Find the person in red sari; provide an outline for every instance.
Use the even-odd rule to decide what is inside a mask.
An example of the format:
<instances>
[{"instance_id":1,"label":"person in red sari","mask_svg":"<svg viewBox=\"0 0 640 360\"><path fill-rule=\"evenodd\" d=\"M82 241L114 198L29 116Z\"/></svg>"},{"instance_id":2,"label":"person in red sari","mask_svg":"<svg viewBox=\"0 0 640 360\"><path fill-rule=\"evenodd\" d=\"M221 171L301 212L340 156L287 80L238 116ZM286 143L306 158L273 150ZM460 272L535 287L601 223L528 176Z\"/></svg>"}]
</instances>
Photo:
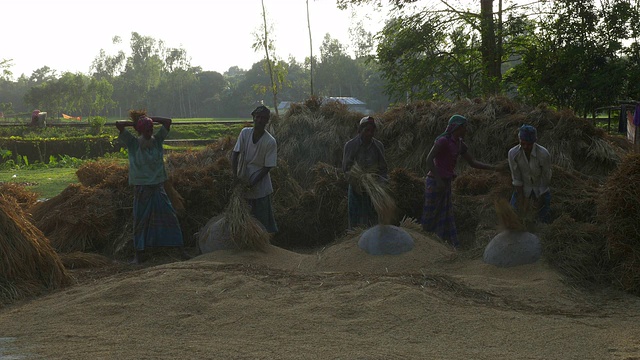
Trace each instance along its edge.
<instances>
[{"instance_id":1,"label":"person in red sari","mask_svg":"<svg viewBox=\"0 0 640 360\"><path fill-rule=\"evenodd\" d=\"M468 147L463 140L467 130L467 119L460 115L453 115L449 120L446 130L436 138L432 147L427 157L426 164L428 171L425 183L425 196L421 223L425 231L435 233L443 240L449 243L455 248L460 248L457 233L452 202L452 183L456 176L455 169L459 157L463 157L471 167L480 169L497 170L497 166L483 163L475 160L468 151Z\"/></svg>"}]
</instances>

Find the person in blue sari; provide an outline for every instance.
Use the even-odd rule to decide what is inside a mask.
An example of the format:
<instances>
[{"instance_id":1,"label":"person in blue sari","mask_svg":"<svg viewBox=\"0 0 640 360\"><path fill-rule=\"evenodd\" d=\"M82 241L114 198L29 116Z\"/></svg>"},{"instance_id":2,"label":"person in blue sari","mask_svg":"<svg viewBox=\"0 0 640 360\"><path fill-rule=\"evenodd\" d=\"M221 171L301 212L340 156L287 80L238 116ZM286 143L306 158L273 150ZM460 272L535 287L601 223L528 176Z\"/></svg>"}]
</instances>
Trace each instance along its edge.
<instances>
[{"instance_id":1,"label":"person in blue sari","mask_svg":"<svg viewBox=\"0 0 640 360\"><path fill-rule=\"evenodd\" d=\"M176 212L164 188L164 182L168 179L164 164L163 142L169 132L172 120L168 118L155 116L148 117L144 111L130 111L130 117L134 120L130 121L125 120L116 122L116 126L119 131L119 140L127 146L129 165L129 184L134 186L133 221L133 239L135 254L132 264L138 264L142 262L145 249L151 247L175 247L182 259L190 258L184 249L183 236ZM132 126L137 131L138 137L126 130L126 126ZM154 134L154 124L161 124L160 129Z\"/></svg>"}]
</instances>

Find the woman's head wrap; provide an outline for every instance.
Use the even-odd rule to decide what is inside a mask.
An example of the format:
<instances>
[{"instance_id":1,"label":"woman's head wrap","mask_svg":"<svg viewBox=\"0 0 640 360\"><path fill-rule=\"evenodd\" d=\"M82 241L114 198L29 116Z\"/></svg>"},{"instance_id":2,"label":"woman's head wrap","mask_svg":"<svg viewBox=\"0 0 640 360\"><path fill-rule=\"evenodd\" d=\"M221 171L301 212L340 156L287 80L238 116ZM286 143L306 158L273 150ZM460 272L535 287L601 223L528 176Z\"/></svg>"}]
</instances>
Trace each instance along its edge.
<instances>
[{"instance_id":1,"label":"woman's head wrap","mask_svg":"<svg viewBox=\"0 0 640 360\"><path fill-rule=\"evenodd\" d=\"M443 133L438 136L438 138L449 135L454 132L457 128L466 124L467 120L464 116L455 114L457 115L450 116L452 117L449 119L447 127Z\"/></svg>"},{"instance_id":2,"label":"woman's head wrap","mask_svg":"<svg viewBox=\"0 0 640 360\"><path fill-rule=\"evenodd\" d=\"M38 118L40 111L41 110L36 110L38 109L32 111L32 120Z\"/></svg>"},{"instance_id":3,"label":"woman's head wrap","mask_svg":"<svg viewBox=\"0 0 640 360\"><path fill-rule=\"evenodd\" d=\"M142 117L139 117L135 125L135 128L139 133L143 133L150 130L151 129L153 129L153 120L148 117L144 116L140 116Z\"/></svg>"},{"instance_id":4,"label":"woman's head wrap","mask_svg":"<svg viewBox=\"0 0 640 360\"><path fill-rule=\"evenodd\" d=\"M523 125L519 128L518 135L519 139L522 140L529 142L533 142L532 143L537 141L537 131L535 127L530 125Z\"/></svg>"}]
</instances>

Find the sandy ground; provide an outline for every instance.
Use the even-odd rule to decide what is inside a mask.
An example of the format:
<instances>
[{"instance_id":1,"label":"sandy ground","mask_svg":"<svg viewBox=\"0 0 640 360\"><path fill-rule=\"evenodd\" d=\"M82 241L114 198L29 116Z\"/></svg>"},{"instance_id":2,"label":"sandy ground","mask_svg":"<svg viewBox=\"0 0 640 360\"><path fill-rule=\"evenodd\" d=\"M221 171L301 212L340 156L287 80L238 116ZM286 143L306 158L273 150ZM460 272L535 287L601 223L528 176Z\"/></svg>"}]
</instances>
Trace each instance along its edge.
<instances>
[{"instance_id":1,"label":"sandy ground","mask_svg":"<svg viewBox=\"0 0 640 360\"><path fill-rule=\"evenodd\" d=\"M223 251L202 255L187 261L137 267L119 264L89 272L74 271L78 284L45 296L0 309L0 359L413 359L640 359L640 299L617 292L593 289L588 291L571 285L543 262L505 269L483 263L477 251L454 253L438 242L418 232L410 231L417 244L411 252L396 256L370 256L357 247L357 237L347 238L316 253L304 254L273 247L266 253Z\"/></svg>"}]
</instances>

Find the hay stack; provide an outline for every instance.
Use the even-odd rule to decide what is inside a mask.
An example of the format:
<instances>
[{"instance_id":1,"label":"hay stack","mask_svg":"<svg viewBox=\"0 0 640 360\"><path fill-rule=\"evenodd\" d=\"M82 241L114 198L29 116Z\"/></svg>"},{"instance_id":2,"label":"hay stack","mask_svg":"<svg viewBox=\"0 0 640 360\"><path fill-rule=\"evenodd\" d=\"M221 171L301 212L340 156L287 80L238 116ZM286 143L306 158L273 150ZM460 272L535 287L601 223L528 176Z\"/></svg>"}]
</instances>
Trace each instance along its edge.
<instances>
[{"instance_id":1,"label":"hay stack","mask_svg":"<svg viewBox=\"0 0 640 360\"><path fill-rule=\"evenodd\" d=\"M63 192L47 201L36 204L31 209L34 224L49 238L53 247L60 252L89 251L108 252L110 245L109 236L113 227L121 228L121 224L116 223L116 209L113 199L113 193L106 189L84 186L80 184L70 184Z\"/></svg>"},{"instance_id":2,"label":"hay stack","mask_svg":"<svg viewBox=\"0 0 640 360\"><path fill-rule=\"evenodd\" d=\"M330 102L320 106L310 100L311 107L298 104L294 105L285 115L283 119L274 122L274 129L278 143L278 157L284 159L290 167L294 177L303 188L307 188L313 184L313 178L309 170L318 163L325 163L337 167L341 165L344 146L347 141L356 134L358 121L363 114L349 112L345 105L335 102Z\"/></svg>"},{"instance_id":3,"label":"hay stack","mask_svg":"<svg viewBox=\"0 0 640 360\"><path fill-rule=\"evenodd\" d=\"M568 214L562 214L547 227L542 230L541 237L545 259L551 264L574 281L581 283L593 283L608 284L611 280L609 261L606 254L606 231L599 224L579 222L574 219Z\"/></svg>"},{"instance_id":4,"label":"hay stack","mask_svg":"<svg viewBox=\"0 0 640 360\"><path fill-rule=\"evenodd\" d=\"M389 172L389 191L395 202L397 207L397 214L398 218L407 218L420 219L423 211L424 201L425 182L424 178L418 177L415 172L402 168L395 168Z\"/></svg>"},{"instance_id":5,"label":"hay stack","mask_svg":"<svg viewBox=\"0 0 640 360\"><path fill-rule=\"evenodd\" d=\"M613 276L616 282L626 290L640 295L640 220L640 192L637 187L640 182L640 154L632 153L625 157L617 170L607 178L597 203L598 218L604 226L607 242L607 252L614 265Z\"/></svg>"},{"instance_id":6,"label":"hay stack","mask_svg":"<svg viewBox=\"0 0 640 360\"><path fill-rule=\"evenodd\" d=\"M18 204L13 198L0 196L0 305L9 303L18 299L35 295L64 286L70 283L70 279L60 259L42 232L35 227L25 216Z\"/></svg>"},{"instance_id":7,"label":"hay stack","mask_svg":"<svg viewBox=\"0 0 640 360\"><path fill-rule=\"evenodd\" d=\"M89 187L101 185L104 182L114 174L121 174L127 171L127 167L120 164L113 160L102 159L100 160L84 162L76 171L76 175L80 183L85 186Z\"/></svg>"},{"instance_id":8,"label":"hay stack","mask_svg":"<svg viewBox=\"0 0 640 360\"><path fill-rule=\"evenodd\" d=\"M310 189L306 190L294 203L288 206L275 206L275 216L280 231L274 236L273 243L278 246L286 248L311 248L332 242L337 236L341 236L347 230L347 190L348 184L342 170L326 163L318 163L310 169L310 178L315 179ZM274 199L276 204L280 203L278 199Z\"/></svg>"},{"instance_id":9,"label":"hay stack","mask_svg":"<svg viewBox=\"0 0 640 360\"><path fill-rule=\"evenodd\" d=\"M36 203L38 199L38 194L34 192L27 189L25 185L21 184L4 182L0 182L0 194L14 198L21 208L24 210L28 209Z\"/></svg>"}]
</instances>

